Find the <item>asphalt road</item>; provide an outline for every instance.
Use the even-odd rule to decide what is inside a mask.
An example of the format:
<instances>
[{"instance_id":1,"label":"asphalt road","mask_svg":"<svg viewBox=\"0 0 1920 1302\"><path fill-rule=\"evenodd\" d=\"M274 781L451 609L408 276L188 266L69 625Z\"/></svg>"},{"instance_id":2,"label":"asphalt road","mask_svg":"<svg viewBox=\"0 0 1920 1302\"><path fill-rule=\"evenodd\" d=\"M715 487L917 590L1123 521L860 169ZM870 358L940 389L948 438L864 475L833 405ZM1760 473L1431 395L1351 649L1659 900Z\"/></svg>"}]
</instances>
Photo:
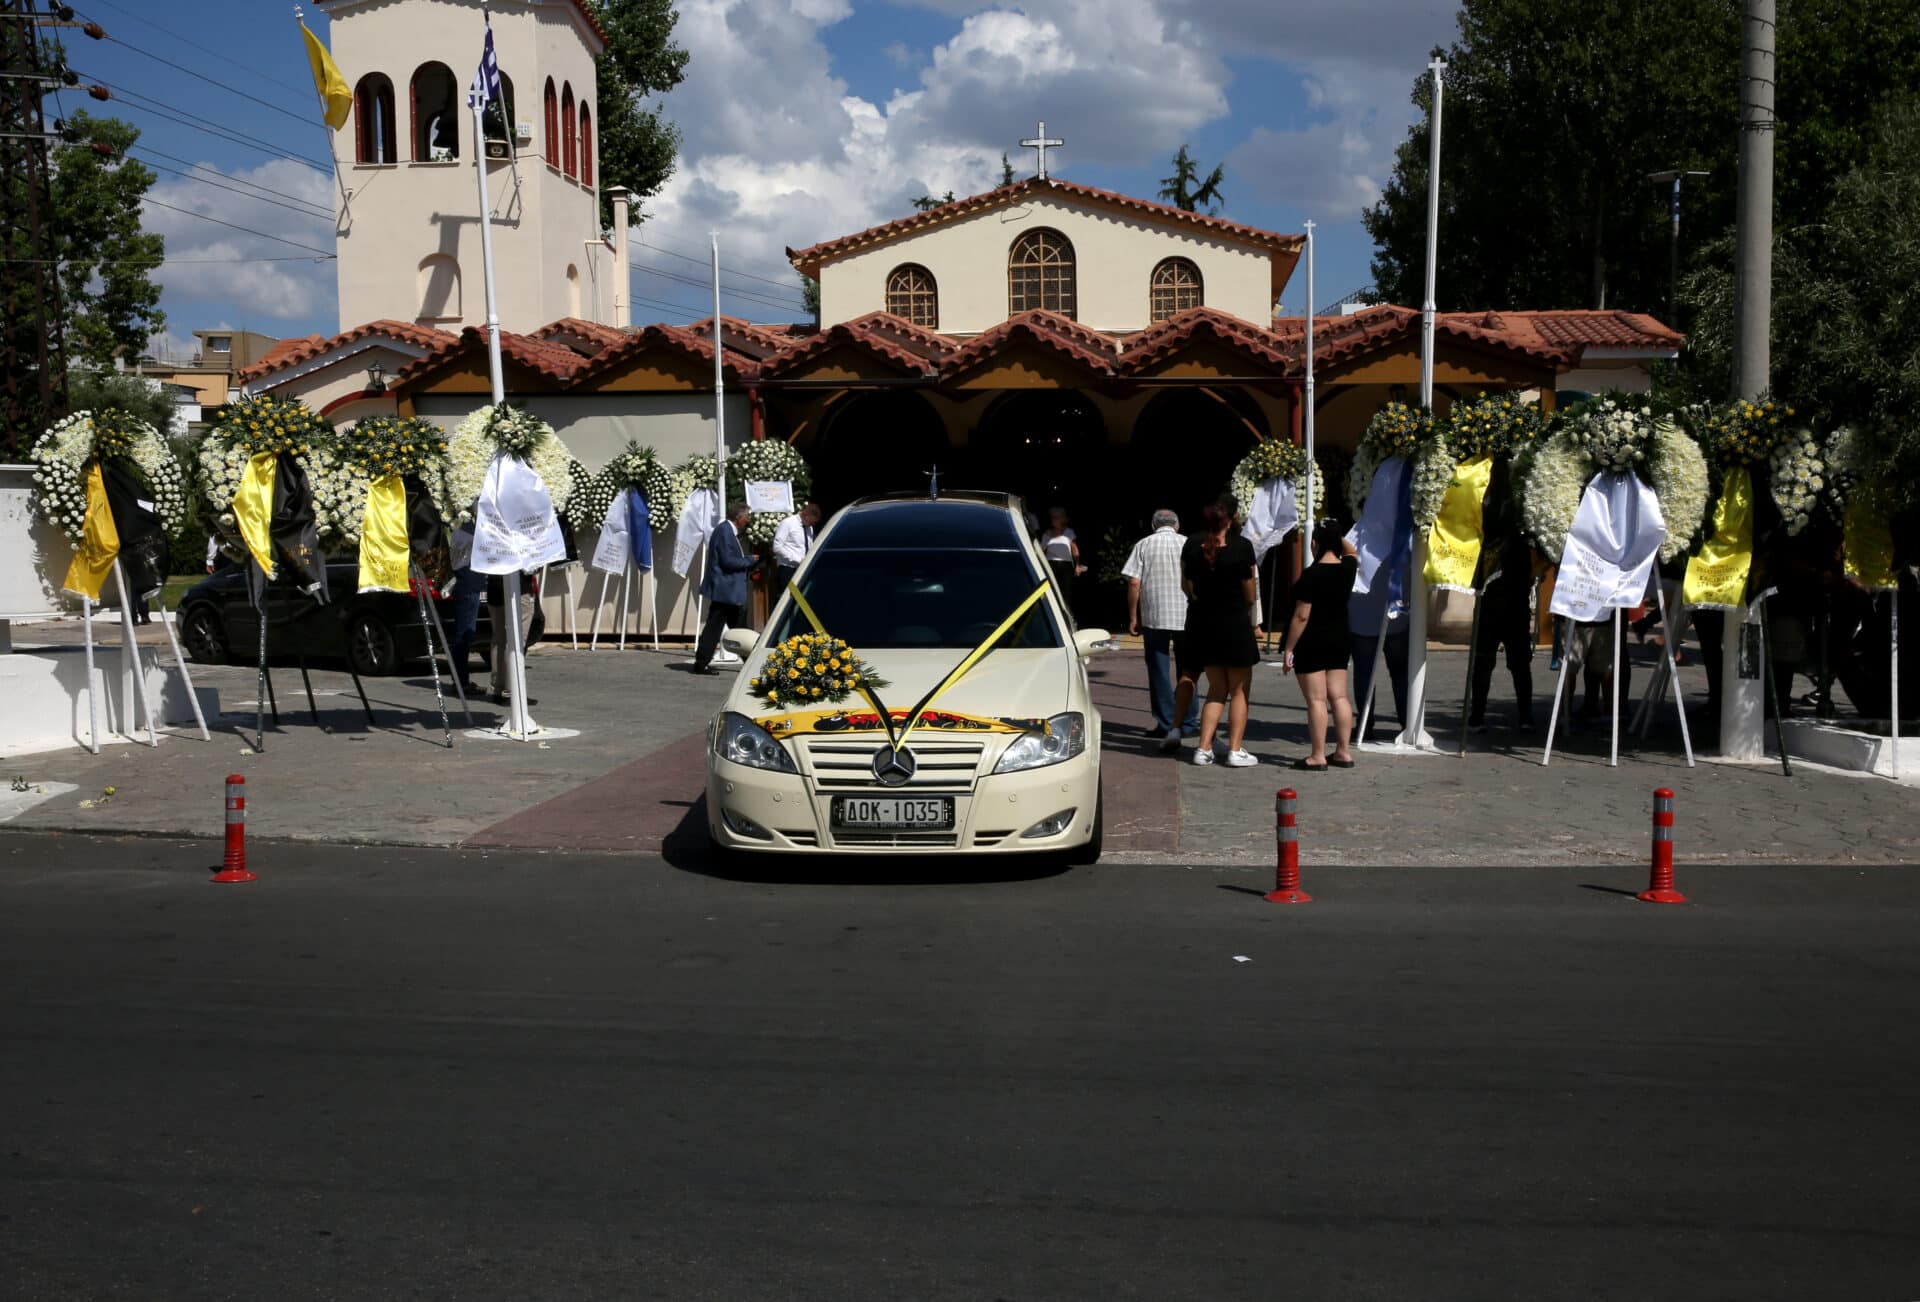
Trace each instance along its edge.
<instances>
[{"instance_id":1,"label":"asphalt road","mask_svg":"<svg viewBox=\"0 0 1920 1302\"><path fill-rule=\"evenodd\" d=\"M1310 907L1267 906L1255 871L1133 866L1010 879L926 881L889 867L834 882L760 884L648 859L256 845L254 886L207 886L208 845L0 836L0 1297L41 1298L1231 1299L1920 1298L1920 874L1901 870L1690 869L1691 908L1636 905L1630 870L1309 870Z\"/></svg>"}]
</instances>

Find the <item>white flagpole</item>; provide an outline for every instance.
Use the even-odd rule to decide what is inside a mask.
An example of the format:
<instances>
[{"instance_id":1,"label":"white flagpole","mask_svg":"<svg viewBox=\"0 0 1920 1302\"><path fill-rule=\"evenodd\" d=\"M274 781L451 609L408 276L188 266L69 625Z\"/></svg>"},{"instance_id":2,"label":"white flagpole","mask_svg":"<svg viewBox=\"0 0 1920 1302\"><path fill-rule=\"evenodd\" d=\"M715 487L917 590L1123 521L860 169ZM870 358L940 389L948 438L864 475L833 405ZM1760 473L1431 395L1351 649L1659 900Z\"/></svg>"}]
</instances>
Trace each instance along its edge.
<instances>
[{"instance_id":1,"label":"white flagpole","mask_svg":"<svg viewBox=\"0 0 1920 1302\"><path fill-rule=\"evenodd\" d=\"M1612 713L1610 756L1610 767L1618 767L1621 704L1620 697L1623 679L1623 661L1625 656L1624 635L1624 619L1622 609L1616 606L1614 612L1612 635L1613 639L1612 684Z\"/></svg>"},{"instance_id":2,"label":"white flagpole","mask_svg":"<svg viewBox=\"0 0 1920 1302\"><path fill-rule=\"evenodd\" d=\"M721 323L721 293L718 237L716 231L711 233L713 292L713 308L712 339L714 359L714 388L716 435L716 492L720 517L723 521L727 516L728 493L726 482L726 464L727 454L725 434L724 399L723 334ZM723 642L716 650L716 658L732 659ZM720 634L724 638L726 630L724 626Z\"/></svg>"},{"instance_id":3,"label":"white flagpole","mask_svg":"<svg viewBox=\"0 0 1920 1302\"><path fill-rule=\"evenodd\" d=\"M1891 662L1890 697L1891 776L1897 780L1901 777L1900 751L1899 634L1899 582L1896 574L1896 582L1890 594L1890 646Z\"/></svg>"},{"instance_id":4,"label":"white flagpole","mask_svg":"<svg viewBox=\"0 0 1920 1302\"><path fill-rule=\"evenodd\" d=\"M1431 414L1433 406L1437 259L1442 108L1445 61L1435 58L1429 65L1432 77L1429 166L1429 191L1425 283L1422 316L1420 403ZM1405 747L1430 748L1433 743L1425 728L1427 658L1428 592L1424 576L1428 542L1423 534L1415 536L1407 581L1409 612L1408 718L1397 742Z\"/></svg>"},{"instance_id":5,"label":"white flagpole","mask_svg":"<svg viewBox=\"0 0 1920 1302\"><path fill-rule=\"evenodd\" d=\"M491 229L491 221L484 146L484 102L470 97L481 238L492 405L504 403L504 387ZM509 663L508 687L510 691L508 733L524 741L533 727L526 708L524 647L520 625L520 574L501 575L509 633L505 640Z\"/></svg>"},{"instance_id":6,"label":"white flagpole","mask_svg":"<svg viewBox=\"0 0 1920 1302\"><path fill-rule=\"evenodd\" d=\"M1305 221L1306 282L1305 353L1303 399L1304 403L1303 421L1306 462L1306 488L1301 536L1304 542L1302 566L1312 564L1317 558L1310 555L1315 519L1314 501L1315 463L1314 293L1314 221Z\"/></svg>"}]
</instances>

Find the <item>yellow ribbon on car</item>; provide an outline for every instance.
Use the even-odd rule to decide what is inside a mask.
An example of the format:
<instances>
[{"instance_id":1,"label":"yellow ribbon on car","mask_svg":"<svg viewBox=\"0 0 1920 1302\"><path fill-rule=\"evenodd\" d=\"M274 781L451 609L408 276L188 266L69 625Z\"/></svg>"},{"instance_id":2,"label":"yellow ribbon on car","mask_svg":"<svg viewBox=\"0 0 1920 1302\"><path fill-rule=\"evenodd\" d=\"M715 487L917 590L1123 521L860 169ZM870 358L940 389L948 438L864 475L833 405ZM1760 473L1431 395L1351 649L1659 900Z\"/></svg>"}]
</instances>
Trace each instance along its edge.
<instances>
[{"instance_id":1,"label":"yellow ribbon on car","mask_svg":"<svg viewBox=\"0 0 1920 1302\"><path fill-rule=\"evenodd\" d=\"M85 506L83 534L64 581L63 587L98 602L106 576L111 572L120 547L120 541L107 498L100 464L97 459L89 462L85 480Z\"/></svg>"},{"instance_id":2,"label":"yellow ribbon on car","mask_svg":"<svg viewBox=\"0 0 1920 1302\"><path fill-rule=\"evenodd\" d=\"M384 590L404 593L408 591L410 549L404 483L399 475L387 474L369 483L359 554L359 588L361 592Z\"/></svg>"},{"instance_id":3,"label":"yellow ribbon on car","mask_svg":"<svg viewBox=\"0 0 1920 1302\"><path fill-rule=\"evenodd\" d=\"M828 736L891 730L891 723L906 723L907 715L899 710L886 717L878 712L852 712L842 709L785 713L755 717L754 722L775 737L810 735ZM990 732L1017 734L1044 729L1045 720L997 718L928 710L918 721L922 730L961 733Z\"/></svg>"},{"instance_id":4,"label":"yellow ribbon on car","mask_svg":"<svg viewBox=\"0 0 1920 1302\"><path fill-rule=\"evenodd\" d=\"M1682 598L1689 607L1730 610L1743 609L1753 558L1754 502L1752 476L1748 468L1741 466L1728 470L1720 501L1715 505L1711 536L1688 564L1683 583Z\"/></svg>"},{"instance_id":5,"label":"yellow ribbon on car","mask_svg":"<svg viewBox=\"0 0 1920 1302\"><path fill-rule=\"evenodd\" d=\"M1429 533L1424 577L1429 586L1470 593L1483 546L1483 504L1490 482L1494 459L1479 455L1456 465L1439 513Z\"/></svg>"},{"instance_id":6,"label":"yellow ribbon on car","mask_svg":"<svg viewBox=\"0 0 1920 1302\"><path fill-rule=\"evenodd\" d=\"M994 647L1046 594L1052 584L1050 579L1044 581L947 675L910 710L905 713L903 726L894 729L894 716L863 681L859 689L885 724L890 746L897 752L905 745L908 734L920 723L934 702L969 673ZM798 587L790 586L796 604L815 632L823 636L830 636Z\"/></svg>"},{"instance_id":7,"label":"yellow ribbon on car","mask_svg":"<svg viewBox=\"0 0 1920 1302\"><path fill-rule=\"evenodd\" d=\"M277 454L261 453L250 458L243 472L231 504L241 538L264 575L271 580L275 572L271 535L271 523L278 465Z\"/></svg>"}]
</instances>

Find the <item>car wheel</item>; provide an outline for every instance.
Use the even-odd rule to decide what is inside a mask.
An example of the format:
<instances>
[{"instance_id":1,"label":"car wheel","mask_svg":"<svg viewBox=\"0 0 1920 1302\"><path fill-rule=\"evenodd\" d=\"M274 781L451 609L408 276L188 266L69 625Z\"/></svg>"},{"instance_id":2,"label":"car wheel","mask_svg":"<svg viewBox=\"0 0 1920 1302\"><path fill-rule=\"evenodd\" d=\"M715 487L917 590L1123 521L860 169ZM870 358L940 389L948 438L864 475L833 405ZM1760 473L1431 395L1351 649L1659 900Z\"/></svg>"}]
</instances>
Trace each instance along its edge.
<instances>
[{"instance_id":1,"label":"car wheel","mask_svg":"<svg viewBox=\"0 0 1920 1302\"><path fill-rule=\"evenodd\" d=\"M348 658L355 672L362 676L386 676L396 671L398 658L395 641L391 630L375 615L365 610L351 616L348 629Z\"/></svg>"},{"instance_id":2,"label":"car wheel","mask_svg":"<svg viewBox=\"0 0 1920 1302\"><path fill-rule=\"evenodd\" d=\"M209 607L201 606L193 609L183 621L181 633L187 652L198 664L228 664L232 659L223 625L216 611Z\"/></svg>"},{"instance_id":3,"label":"car wheel","mask_svg":"<svg viewBox=\"0 0 1920 1302\"><path fill-rule=\"evenodd\" d=\"M1095 815L1091 836L1086 843L1067 852L1067 861L1074 866L1090 866L1098 861L1102 852L1104 828L1104 786L1103 781L1097 790Z\"/></svg>"}]
</instances>

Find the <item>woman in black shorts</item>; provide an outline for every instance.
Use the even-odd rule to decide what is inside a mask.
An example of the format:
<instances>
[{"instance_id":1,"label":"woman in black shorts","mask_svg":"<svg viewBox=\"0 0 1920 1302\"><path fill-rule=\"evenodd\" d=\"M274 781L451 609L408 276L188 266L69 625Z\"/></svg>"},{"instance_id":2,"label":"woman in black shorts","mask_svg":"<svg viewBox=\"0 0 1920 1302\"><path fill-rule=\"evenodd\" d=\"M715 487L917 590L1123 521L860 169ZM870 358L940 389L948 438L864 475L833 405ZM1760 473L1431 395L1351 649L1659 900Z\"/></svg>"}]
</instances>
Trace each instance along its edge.
<instances>
[{"instance_id":1,"label":"woman in black shorts","mask_svg":"<svg viewBox=\"0 0 1920 1302\"><path fill-rule=\"evenodd\" d=\"M1354 548L1331 523L1317 525L1310 543L1315 560L1302 574L1294 589L1295 604L1283 654L1283 672L1295 673L1308 708L1311 755L1296 761L1294 768L1323 772L1328 766L1350 768L1355 764L1349 745L1353 721L1347 681L1352 639L1348 621L1348 604L1357 573L1357 560ZM1329 706L1332 711L1336 741L1331 757L1326 752Z\"/></svg>"},{"instance_id":2,"label":"woman in black shorts","mask_svg":"<svg viewBox=\"0 0 1920 1302\"><path fill-rule=\"evenodd\" d=\"M1256 588L1254 551L1247 539L1233 535L1233 514L1218 503L1203 512L1201 535L1187 540L1182 555L1183 586L1189 598L1187 626L1188 661L1205 667L1207 691L1193 763L1204 766L1215 762L1214 739L1224 716L1227 729L1226 767L1247 767L1259 763L1244 747L1252 667L1260 659L1252 619Z\"/></svg>"}]
</instances>

